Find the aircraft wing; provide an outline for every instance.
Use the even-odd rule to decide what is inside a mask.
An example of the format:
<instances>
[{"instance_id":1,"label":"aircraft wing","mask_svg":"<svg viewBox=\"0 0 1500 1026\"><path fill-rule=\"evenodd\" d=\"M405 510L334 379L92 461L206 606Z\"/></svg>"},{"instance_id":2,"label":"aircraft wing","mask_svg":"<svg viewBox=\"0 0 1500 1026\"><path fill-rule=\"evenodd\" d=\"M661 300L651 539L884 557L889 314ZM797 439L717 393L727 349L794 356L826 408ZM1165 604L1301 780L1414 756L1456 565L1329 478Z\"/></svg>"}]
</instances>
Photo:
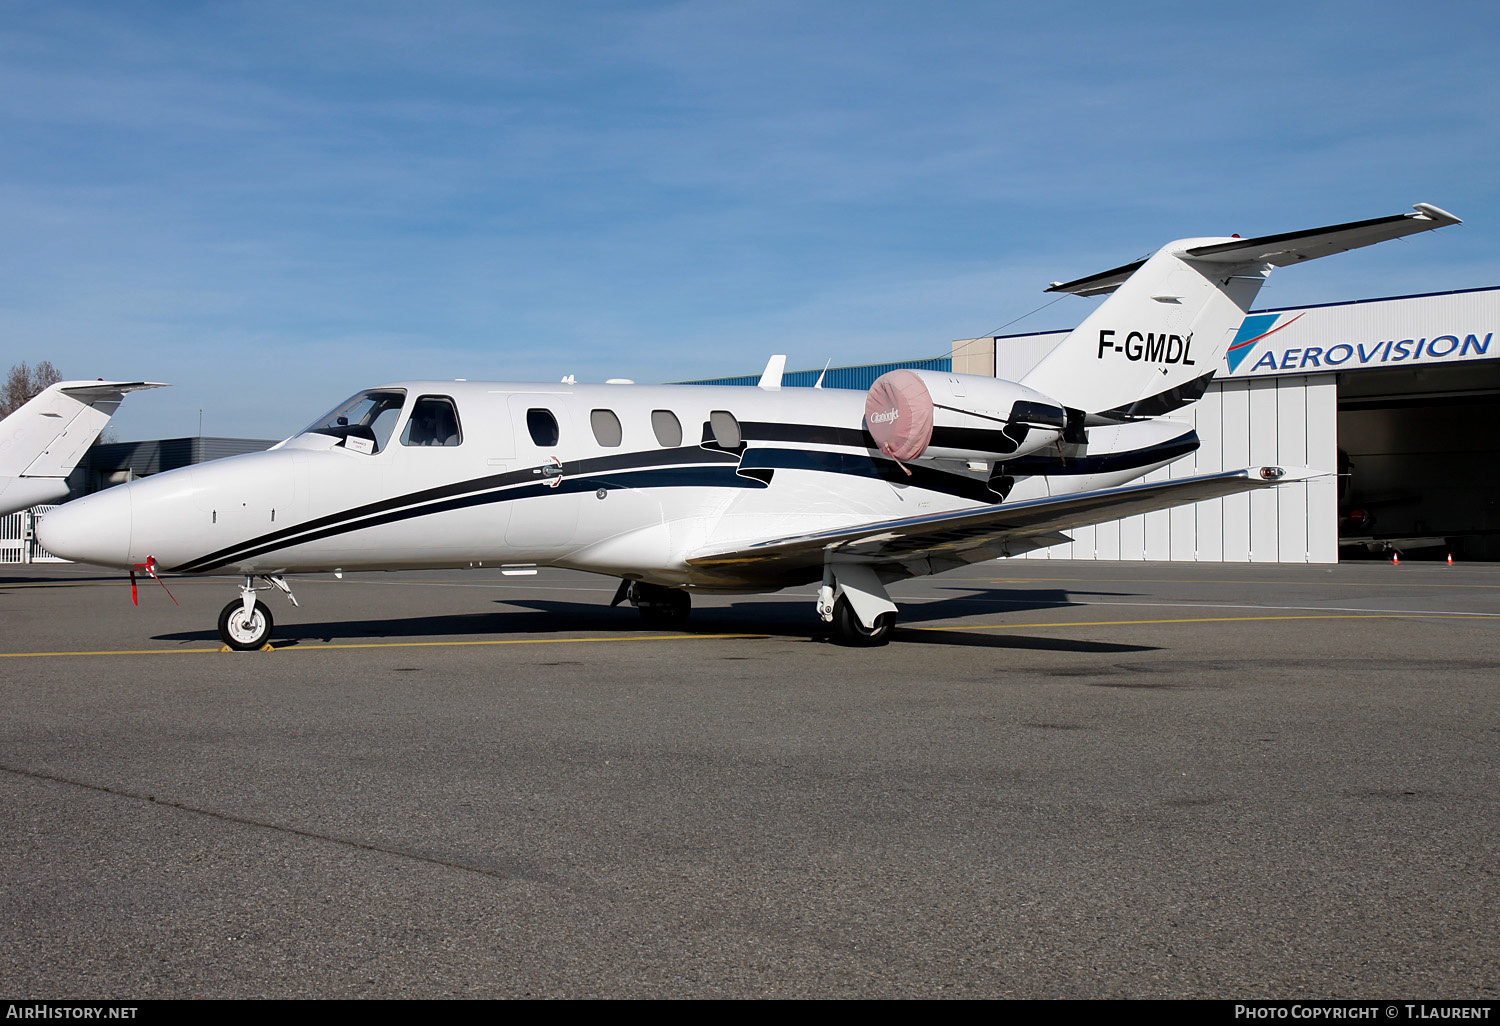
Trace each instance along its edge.
<instances>
[{"instance_id":1,"label":"aircraft wing","mask_svg":"<svg viewBox=\"0 0 1500 1026\"><path fill-rule=\"evenodd\" d=\"M1257 467L1162 482L1139 484L939 514L859 525L854 527L766 541L731 550L705 552L689 558L688 564L742 578L783 578L822 567L826 559L876 566L888 579L938 572L969 563L1011 555L1071 540L1062 531L1143 513L1322 476L1323 471Z\"/></svg>"}]
</instances>

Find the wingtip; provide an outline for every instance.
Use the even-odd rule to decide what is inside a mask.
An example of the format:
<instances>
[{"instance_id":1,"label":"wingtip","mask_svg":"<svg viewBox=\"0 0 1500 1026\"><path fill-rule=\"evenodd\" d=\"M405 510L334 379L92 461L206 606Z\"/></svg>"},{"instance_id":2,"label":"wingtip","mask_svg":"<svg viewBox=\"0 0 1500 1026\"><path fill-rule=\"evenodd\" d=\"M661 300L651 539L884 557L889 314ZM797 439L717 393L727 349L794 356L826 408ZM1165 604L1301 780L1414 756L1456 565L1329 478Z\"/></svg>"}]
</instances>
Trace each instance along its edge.
<instances>
[{"instance_id":1,"label":"wingtip","mask_svg":"<svg viewBox=\"0 0 1500 1026\"><path fill-rule=\"evenodd\" d=\"M1247 468L1246 474L1253 479L1257 479L1268 484L1282 484L1308 480L1331 475L1331 472L1302 467L1260 466L1262 467Z\"/></svg>"},{"instance_id":2,"label":"wingtip","mask_svg":"<svg viewBox=\"0 0 1500 1026\"><path fill-rule=\"evenodd\" d=\"M1419 202L1413 205L1413 209L1425 216L1444 225L1453 224L1463 224L1462 220L1449 212L1431 204Z\"/></svg>"}]
</instances>

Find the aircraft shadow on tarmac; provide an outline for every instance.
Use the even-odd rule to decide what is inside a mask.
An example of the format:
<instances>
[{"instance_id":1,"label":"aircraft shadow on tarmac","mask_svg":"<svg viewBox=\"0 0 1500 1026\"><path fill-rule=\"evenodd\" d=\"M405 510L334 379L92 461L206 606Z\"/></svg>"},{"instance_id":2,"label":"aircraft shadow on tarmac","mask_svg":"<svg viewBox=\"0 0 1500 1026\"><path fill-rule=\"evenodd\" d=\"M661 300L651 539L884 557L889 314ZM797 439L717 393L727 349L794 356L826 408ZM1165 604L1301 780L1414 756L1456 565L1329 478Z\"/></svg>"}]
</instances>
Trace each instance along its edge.
<instances>
[{"instance_id":1,"label":"aircraft shadow on tarmac","mask_svg":"<svg viewBox=\"0 0 1500 1026\"><path fill-rule=\"evenodd\" d=\"M539 635L582 632L669 634L740 634L790 638L813 642L829 642L829 631L811 613L808 602L741 600L727 606L696 607L689 622L681 628L654 629L643 627L639 614L629 606L610 608L598 602L585 603L510 597L493 601L505 611L316 622L277 622L272 642L277 648L316 640L324 643L426 638L464 638L479 640L498 635ZM1025 635L1007 631L1000 633L922 629L923 624L969 616L989 605L1001 616L1029 609L1063 608L1076 605L1065 590L968 590L939 600L902 605L892 643L1103 653L1153 651L1155 647ZM214 630L195 630L156 635L153 640L184 642L218 641Z\"/></svg>"}]
</instances>

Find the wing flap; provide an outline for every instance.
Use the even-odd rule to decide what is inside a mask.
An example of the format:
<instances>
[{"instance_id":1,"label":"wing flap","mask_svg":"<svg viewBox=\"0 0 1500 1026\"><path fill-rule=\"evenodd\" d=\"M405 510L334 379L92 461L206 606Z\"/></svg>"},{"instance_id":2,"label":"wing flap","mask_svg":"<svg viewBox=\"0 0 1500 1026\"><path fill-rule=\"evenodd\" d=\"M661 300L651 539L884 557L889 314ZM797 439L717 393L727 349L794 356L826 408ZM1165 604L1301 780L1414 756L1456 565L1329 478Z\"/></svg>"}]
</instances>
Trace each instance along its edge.
<instances>
[{"instance_id":1,"label":"wing flap","mask_svg":"<svg viewBox=\"0 0 1500 1026\"><path fill-rule=\"evenodd\" d=\"M691 566L768 577L801 568L820 567L827 558L848 562L909 565L924 560L961 563L1009 555L1066 541L1067 530L1138 514L1321 476L1323 472L1275 467L1258 467L1163 482L1140 484L942 514L874 523L763 542L734 549L699 553L687 561Z\"/></svg>"}]
</instances>

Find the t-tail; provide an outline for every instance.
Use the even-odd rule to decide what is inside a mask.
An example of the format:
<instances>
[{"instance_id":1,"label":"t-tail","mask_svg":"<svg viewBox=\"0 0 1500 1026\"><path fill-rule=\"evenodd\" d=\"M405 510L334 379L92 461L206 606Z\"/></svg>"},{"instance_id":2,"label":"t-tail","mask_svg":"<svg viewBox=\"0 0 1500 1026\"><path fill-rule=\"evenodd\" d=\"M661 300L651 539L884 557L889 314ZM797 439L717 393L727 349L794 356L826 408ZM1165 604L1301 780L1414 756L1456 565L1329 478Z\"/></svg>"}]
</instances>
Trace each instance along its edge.
<instances>
[{"instance_id":1,"label":"t-tail","mask_svg":"<svg viewBox=\"0 0 1500 1026\"><path fill-rule=\"evenodd\" d=\"M0 515L43 503L60 501L68 495L67 478L108 423L127 392L163 386L155 382L100 381L77 380L54 383L0 422Z\"/></svg>"},{"instance_id":2,"label":"t-tail","mask_svg":"<svg viewBox=\"0 0 1500 1026\"><path fill-rule=\"evenodd\" d=\"M1147 259L1069 282L1052 284L1047 291L1089 296L1112 295L1020 382L1096 423L1165 414L1193 402L1203 394L1271 269L1462 222L1447 212L1423 202L1411 213L1251 239L1231 237L1184 239L1167 244Z\"/></svg>"}]
</instances>

